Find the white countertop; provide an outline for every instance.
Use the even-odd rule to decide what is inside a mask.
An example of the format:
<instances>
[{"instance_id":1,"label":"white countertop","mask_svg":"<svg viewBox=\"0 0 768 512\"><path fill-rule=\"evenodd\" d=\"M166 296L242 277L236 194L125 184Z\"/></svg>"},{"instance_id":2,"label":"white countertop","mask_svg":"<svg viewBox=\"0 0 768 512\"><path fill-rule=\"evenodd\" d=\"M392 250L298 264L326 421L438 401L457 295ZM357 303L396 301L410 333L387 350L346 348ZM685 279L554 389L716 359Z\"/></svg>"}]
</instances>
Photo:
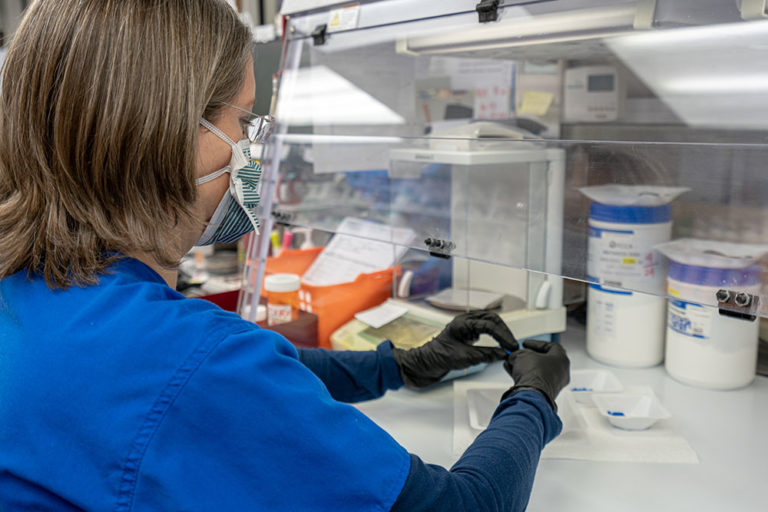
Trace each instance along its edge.
<instances>
[{"instance_id":1,"label":"white countertop","mask_svg":"<svg viewBox=\"0 0 768 512\"><path fill-rule=\"evenodd\" d=\"M670 422L699 455L700 464L625 463L545 459L540 461L528 511L656 511L675 510L718 511L768 511L768 454L768 378L758 376L750 386L737 391L714 391L695 388L677 382L666 374L663 365L647 369L630 370L605 366L586 356L583 326L569 320L568 330L561 338L571 360L571 369L610 368L626 386L646 385L651 387L672 415ZM449 467L459 458L452 454L453 428L453 388L450 382L422 392L401 389L373 402L358 404L358 408L388 431L398 442L427 462ZM505 382L510 380L499 362L480 373L466 378L479 381Z\"/></svg>"}]
</instances>

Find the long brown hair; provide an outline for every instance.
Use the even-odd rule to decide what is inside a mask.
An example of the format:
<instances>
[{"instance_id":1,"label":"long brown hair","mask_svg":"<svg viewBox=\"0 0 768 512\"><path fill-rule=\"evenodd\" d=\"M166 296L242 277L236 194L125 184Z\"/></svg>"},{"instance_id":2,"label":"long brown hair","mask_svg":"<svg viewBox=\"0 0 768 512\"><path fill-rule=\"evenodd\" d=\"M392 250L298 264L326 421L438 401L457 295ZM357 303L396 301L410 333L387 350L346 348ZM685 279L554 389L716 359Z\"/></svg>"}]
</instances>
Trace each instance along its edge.
<instances>
[{"instance_id":1,"label":"long brown hair","mask_svg":"<svg viewBox=\"0 0 768 512\"><path fill-rule=\"evenodd\" d=\"M0 90L0 278L21 271L42 274L52 288L94 283L118 253L142 251L152 254L160 265L173 267L181 256L178 242L169 238L169 231L181 222L195 222L191 209L197 195L194 183L198 125L201 116L214 121L220 108L239 93L250 49L251 34L224 0L37 0L27 10L7 53Z\"/></svg>"}]
</instances>

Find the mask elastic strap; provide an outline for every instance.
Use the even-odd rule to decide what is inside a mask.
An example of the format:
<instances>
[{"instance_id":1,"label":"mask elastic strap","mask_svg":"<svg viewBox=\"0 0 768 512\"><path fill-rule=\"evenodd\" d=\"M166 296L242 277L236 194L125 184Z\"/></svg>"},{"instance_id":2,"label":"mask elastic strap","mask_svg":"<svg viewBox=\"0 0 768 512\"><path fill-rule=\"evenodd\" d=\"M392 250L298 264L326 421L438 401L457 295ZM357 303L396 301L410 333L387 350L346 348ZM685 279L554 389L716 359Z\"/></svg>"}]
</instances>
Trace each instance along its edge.
<instances>
[{"instance_id":1,"label":"mask elastic strap","mask_svg":"<svg viewBox=\"0 0 768 512\"><path fill-rule=\"evenodd\" d=\"M200 119L200 124L207 129L232 146L237 147L237 144L222 131L214 125L208 121L203 118Z\"/></svg>"},{"instance_id":2,"label":"mask elastic strap","mask_svg":"<svg viewBox=\"0 0 768 512\"><path fill-rule=\"evenodd\" d=\"M230 172L230 166L226 166L226 167L202 177L195 180L196 185L201 185L211 181L217 178L225 173Z\"/></svg>"},{"instance_id":3,"label":"mask elastic strap","mask_svg":"<svg viewBox=\"0 0 768 512\"><path fill-rule=\"evenodd\" d=\"M214 125L202 117L199 122L204 127L217 136L229 144L234 150L240 147L222 131ZM223 174L231 171L231 166L227 166L210 174L196 180L196 185L201 185L217 178Z\"/></svg>"}]
</instances>

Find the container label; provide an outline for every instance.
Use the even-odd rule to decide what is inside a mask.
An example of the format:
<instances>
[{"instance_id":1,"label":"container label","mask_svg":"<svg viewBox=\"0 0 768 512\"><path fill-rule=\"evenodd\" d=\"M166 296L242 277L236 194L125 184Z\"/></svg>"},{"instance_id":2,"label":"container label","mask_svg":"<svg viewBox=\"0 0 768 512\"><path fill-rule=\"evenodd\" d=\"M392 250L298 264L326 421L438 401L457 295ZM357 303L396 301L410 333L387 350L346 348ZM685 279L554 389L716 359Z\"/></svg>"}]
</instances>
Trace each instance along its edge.
<instances>
[{"instance_id":1,"label":"container label","mask_svg":"<svg viewBox=\"0 0 768 512\"><path fill-rule=\"evenodd\" d=\"M591 295L589 299L588 318L588 323L594 331L597 336L613 340L616 338L616 311L617 307L612 296L598 295ZM596 288L596 284L591 286Z\"/></svg>"},{"instance_id":2,"label":"container label","mask_svg":"<svg viewBox=\"0 0 768 512\"><path fill-rule=\"evenodd\" d=\"M617 289L606 287L596 284L589 284L590 288L603 292L618 295L632 296L633 292L625 290Z\"/></svg>"},{"instance_id":3,"label":"container label","mask_svg":"<svg viewBox=\"0 0 768 512\"><path fill-rule=\"evenodd\" d=\"M292 319L292 309L291 305L272 304L267 303L267 321L268 325L273 325L290 322Z\"/></svg>"},{"instance_id":4,"label":"container label","mask_svg":"<svg viewBox=\"0 0 768 512\"><path fill-rule=\"evenodd\" d=\"M707 308L703 306L680 300L670 300L668 310L668 327L675 332L691 337L699 339L706 340L710 338L713 312L711 308Z\"/></svg>"},{"instance_id":5,"label":"container label","mask_svg":"<svg viewBox=\"0 0 768 512\"><path fill-rule=\"evenodd\" d=\"M597 282L610 286L662 293L664 287L665 275L662 258L659 252L653 249L654 246L668 239L668 226L664 225L658 229L629 230L615 229L607 229L589 226L588 274L595 277Z\"/></svg>"}]
</instances>

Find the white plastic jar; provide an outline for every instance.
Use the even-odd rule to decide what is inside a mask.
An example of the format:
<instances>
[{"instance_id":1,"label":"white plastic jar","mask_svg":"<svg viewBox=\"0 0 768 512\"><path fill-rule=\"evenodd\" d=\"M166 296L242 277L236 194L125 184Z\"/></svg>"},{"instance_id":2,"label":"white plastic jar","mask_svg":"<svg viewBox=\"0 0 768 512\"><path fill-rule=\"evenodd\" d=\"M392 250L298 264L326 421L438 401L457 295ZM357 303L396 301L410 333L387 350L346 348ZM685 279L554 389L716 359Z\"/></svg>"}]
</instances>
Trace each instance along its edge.
<instances>
[{"instance_id":1,"label":"white plastic jar","mask_svg":"<svg viewBox=\"0 0 768 512\"><path fill-rule=\"evenodd\" d=\"M727 269L703 267L684 264L670 260L667 287L669 298L665 367L668 373L677 380L690 385L712 389L733 389L747 386L755 378L759 335L759 321L721 315L717 307L716 292L721 289L752 294L759 294L761 278L759 265L755 265L741 269Z\"/></svg>"},{"instance_id":2,"label":"white plastic jar","mask_svg":"<svg viewBox=\"0 0 768 512\"><path fill-rule=\"evenodd\" d=\"M664 291L666 273L664 259L653 247L670 239L672 226L670 205L650 206L616 206L593 202L590 208L588 262L587 268L590 284L588 292L587 351L591 357L603 363L625 367L645 367L657 365L663 360L666 301Z\"/></svg>"}]
</instances>

